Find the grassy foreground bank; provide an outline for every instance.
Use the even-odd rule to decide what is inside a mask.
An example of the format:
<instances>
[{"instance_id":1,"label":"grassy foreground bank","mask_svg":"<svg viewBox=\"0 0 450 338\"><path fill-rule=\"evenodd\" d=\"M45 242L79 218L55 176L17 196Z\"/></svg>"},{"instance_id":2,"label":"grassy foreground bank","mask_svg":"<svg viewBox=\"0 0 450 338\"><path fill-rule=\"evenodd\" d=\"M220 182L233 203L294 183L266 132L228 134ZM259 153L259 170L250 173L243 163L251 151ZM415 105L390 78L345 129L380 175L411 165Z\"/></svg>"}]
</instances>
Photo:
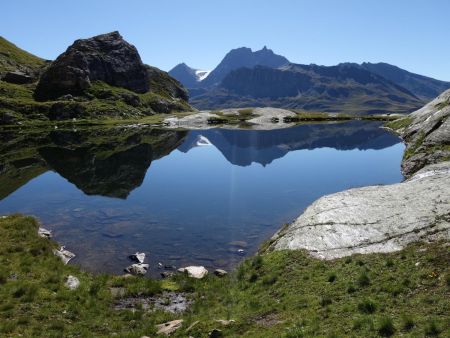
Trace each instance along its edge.
<instances>
[{"instance_id":1,"label":"grassy foreground bank","mask_svg":"<svg viewBox=\"0 0 450 338\"><path fill-rule=\"evenodd\" d=\"M0 219L0 337L128 337L155 336L155 325L171 319L184 319L183 326L172 335L176 337L205 337L213 329L220 329L224 337L318 337L437 336L448 337L450 333L450 251L446 243L414 244L399 252L388 254L357 255L331 261L323 261L312 258L302 251L274 252L256 256L247 260L226 278L220 278L210 275L203 280L193 280L179 274L170 280L160 281L137 277L125 278L119 276L91 275L72 265L65 266L51 253L56 243L37 236L38 221L31 217L13 215ZM184 293L194 302L185 313L177 315L160 311L132 310L114 310L114 303L121 297L141 297L161 294L165 289ZM76 290L70 290L63 285L68 274L80 278L81 286ZM124 288L120 296L113 297L111 290L114 286ZM217 323L215 319L232 319L236 321L227 326ZM188 333L186 329L195 321L200 321Z\"/></svg>"}]
</instances>

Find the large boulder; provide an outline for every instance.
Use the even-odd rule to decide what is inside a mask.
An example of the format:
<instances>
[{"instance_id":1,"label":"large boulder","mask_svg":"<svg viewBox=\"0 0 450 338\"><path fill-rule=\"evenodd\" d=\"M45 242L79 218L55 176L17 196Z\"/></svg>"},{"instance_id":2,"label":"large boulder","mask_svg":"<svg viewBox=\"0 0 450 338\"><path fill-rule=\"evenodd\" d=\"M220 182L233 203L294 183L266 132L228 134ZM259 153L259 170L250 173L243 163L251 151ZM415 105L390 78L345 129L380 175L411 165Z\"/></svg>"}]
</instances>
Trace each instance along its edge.
<instances>
[{"instance_id":1,"label":"large boulder","mask_svg":"<svg viewBox=\"0 0 450 338\"><path fill-rule=\"evenodd\" d=\"M277 233L272 239L271 248L277 250L292 250L305 249L313 256L325 259L333 259L359 253L390 252L400 250L411 242L432 240L442 238L448 240L450 236L450 188L450 162L444 162L427 166L404 182L392 185L374 186L352 189L325 196L319 199L306 209L303 214L291 224Z\"/></svg>"},{"instance_id":2,"label":"large boulder","mask_svg":"<svg viewBox=\"0 0 450 338\"><path fill-rule=\"evenodd\" d=\"M29 75L19 71L10 71L12 72L7 72L2 79L3 81L15 84L25 84L30 83L34 81L33 77Z\"/></svg>"},{"instance_id":3,"label":"large boulder","mask_svg":"<svg viewBox=\"0 0 450 338\"><path fill-rule=\"evenodd\" d=\"M79 95L90 86L92 81L102 81L113 86L122 87L138 93L144 93L149 91L150 87L147 69L142 62L137 49L123 39L119 32L115 31L111 33L100 35L90 38L77 40L62 54L54 61L42 75L35 92L36 99L41 100L54 99L66 94Z\"/></svg>"}]
</instances>

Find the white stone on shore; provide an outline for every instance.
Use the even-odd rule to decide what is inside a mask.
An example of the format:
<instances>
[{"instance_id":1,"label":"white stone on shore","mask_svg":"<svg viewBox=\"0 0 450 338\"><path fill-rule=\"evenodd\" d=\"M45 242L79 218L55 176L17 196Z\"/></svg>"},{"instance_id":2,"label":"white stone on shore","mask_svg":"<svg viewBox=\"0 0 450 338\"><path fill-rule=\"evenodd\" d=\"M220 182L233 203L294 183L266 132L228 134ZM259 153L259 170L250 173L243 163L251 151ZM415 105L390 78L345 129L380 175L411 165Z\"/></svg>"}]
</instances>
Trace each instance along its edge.
<instances>
[{"instance_id":1,"label":"white stone on shore","mask_svg":"<svg viewBox=\"0 0 450 338\"><path fill-rule=\"evenodd\" d=\"M51 231L41 227L39 227L38 231L38 235L43 238L51 238L52 236L52 235Z\"/></svg>"},{"instance_id":2,"label":"white stone on shore","mask_svg":"<svg viewBox=\"0 0 450 338\"><path fill-rule=\"evenodd\" d=\"M147 273L149 266L149 264L138 263L128 266L125 270L125 271L133 275L144 275Z\"/></svg>"},{"instance_id":3,"label":"white stone on shore","mask_svg":"<svg viewBox=\"0 0 450 338\"><path fill-rule=\"evenodd\" d=\"M62 247L59 250L55 249L53 251L54 255L58 257L62 260L64 264L68 264L68 262L76 256L75 254L67 250L66 250L64 246L60 246Z\"/></svg>"},{"instance_id":4,"label":"white stone on shore","mask_svg":"<svg viewBox=\"0 0 450 338\"><path fill-rule=\"evenodd\" d=\"M138 262L139 263L144 263L146 255L145 253L136 252L136 253L130 256L130 258Z\"/></svg>"},{"instance_id":5,"label":"white stone on shore","mask_svg":"<svg viewBox=\"0 0 450 338\"><path fill-rule=\"evenodd\" d=\"M187 267L178 269L178 271L184 273L186 272L187 273L189 277L193 278L200 279L204 278L208 273L208 271L205 267L201 266L189 266Z\"/></svg>"}]
</instances>

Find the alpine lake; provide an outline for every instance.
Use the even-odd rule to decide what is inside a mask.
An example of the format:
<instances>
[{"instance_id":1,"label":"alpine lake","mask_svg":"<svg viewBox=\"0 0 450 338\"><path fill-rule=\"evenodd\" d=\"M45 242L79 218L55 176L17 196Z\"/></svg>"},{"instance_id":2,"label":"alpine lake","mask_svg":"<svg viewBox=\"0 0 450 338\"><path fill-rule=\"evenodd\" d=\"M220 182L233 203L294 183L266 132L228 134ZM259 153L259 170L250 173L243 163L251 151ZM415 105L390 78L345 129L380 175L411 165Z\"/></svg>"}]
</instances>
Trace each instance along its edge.
<instances>
[{"instance_id":1,"label":"alpine lake","mask_svg":"<svg viewBox=\"0 0 450 338\"><path fill-rule=\"evenodd\" d=\"M0 214L21 213L36 216L45 228L52 231L54 239L77 255L71 262L91 272L121 274L130 263L128 256L138 251L146 253L150 276L158 276L163 270L190 265L202 265L209 269L218 268L231 269L245 257L251 255L284 224L293 221L309 205L321 196L355 187L400 182L403 178L400 168L404 147L399 138L380 127L382 122L349 121L338 123L304 124L285 129L265 130L210 129L185 131L133 126L64 128L33 131L26 129L0 130Z\"/></svg>"}]
</instances>

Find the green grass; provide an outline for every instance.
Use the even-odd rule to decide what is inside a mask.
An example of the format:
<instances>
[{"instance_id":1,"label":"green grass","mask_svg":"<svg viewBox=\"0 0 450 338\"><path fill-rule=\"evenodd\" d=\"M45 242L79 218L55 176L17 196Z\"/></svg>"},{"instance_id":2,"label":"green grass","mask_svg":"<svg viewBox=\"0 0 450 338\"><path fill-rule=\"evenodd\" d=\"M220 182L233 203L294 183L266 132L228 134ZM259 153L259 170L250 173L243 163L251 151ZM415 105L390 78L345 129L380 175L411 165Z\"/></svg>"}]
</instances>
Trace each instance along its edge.
<instances>
[{"instance_id":1,"label":"green grass","mask_svg":"<svg viewBox=\"0 0 450 338\"><path fill-rule=\"evenodd\" d=\"M412 118L408 116L409 117L405 117L391 121L390 121L385 124L385 126L394 130L395 131L406 128L407 127L412 123Z\"/></svg>"},{"instance_id":2,"label":"green grass","mask_svg":"<svg viewBox=\"0 0 450 338\"><path fill-rule=\"evenodd\" d=\"M152 92L137 94L122 88L114 87L101 82L95 82L86 92L86 96L76 101L62 100L39 102L34 100L33 95L35 84L27 85L17 85L0 81L0 119L2 114L8 114L13 116L22 123L35 124L44 124L50 121L54 124L54 120L61 120L72 121L75 117L78 123L84 124L91 120L93 124L100 123L115 123L119 120L138 121L142 120L142 123L161 123L163 119L162 114L154 114L161 110L162 102L167 103L165 114L171 114L182 111L189 111L193 109L184 101L167 98ZM58 113L54 113L55 106L59 106Z\"/></svg>"},{"instance_id":3,"label":"green grass","mask_svg":"<svg viewBox=\"0 0 450 338\"><path fill-rule=\"evenodd\" d=\"M210 274L205 280L192 280L181 274L168 281L158 281L145 278L125 278L103 275L93 276L72 265L64 266L50 253L54 243L36 236L37 224L33 218L16 215L0 220L0 336L47 337L108 337L114 334L121 337L155 336L155 324L181 317L185 322L173 337L186 337L185 329L193 322L200 321L188 334L194 337L203 337L214 328L221 329L225 337L373 337L395 335L404 335L416 337L439 335L443 337L450 335L449 268L450 252L444 243L410 245L402 251L388 254L361 255L329 261L315 259L301 251L272 252L250 258L225 278L218 278ZM116 311L112 309L113 300L109 287L124 287L127 295L158 295L164 288L186 292L195 303L182 316L162 312L130 311ZM75 275L81 279L81 288L71 292L63 286L67 274ZM235 323L223 328L214 319L234 319ZM10 279L13 274L17 276L16 280Z\"/></svg>"},{"instance_id":4,"label":"green grass","mask_svg":"<svg viewBox=\"0 0 450 338\"><path fill-rule=\"evenodd\" d=\"M0 73L8 71L12 71L16 70L18 66L22 68L37 69L45 65L45 61L44 60L21 49L16 46L4 38L0 36Z\"/></svg>"}]
</instances>

